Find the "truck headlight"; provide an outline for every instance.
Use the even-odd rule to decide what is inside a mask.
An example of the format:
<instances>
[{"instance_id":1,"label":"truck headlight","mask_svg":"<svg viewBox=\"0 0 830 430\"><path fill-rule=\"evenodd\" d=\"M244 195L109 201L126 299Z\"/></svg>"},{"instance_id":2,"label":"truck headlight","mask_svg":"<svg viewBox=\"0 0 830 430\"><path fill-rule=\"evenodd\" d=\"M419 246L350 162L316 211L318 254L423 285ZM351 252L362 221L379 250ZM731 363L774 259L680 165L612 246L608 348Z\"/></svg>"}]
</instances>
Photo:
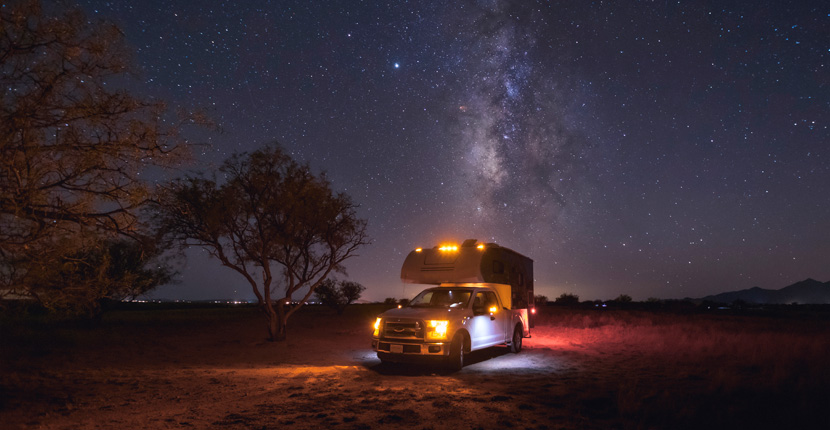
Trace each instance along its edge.
<instances>
[{"instance_id":1,"label":"truck headlight","mask_svg":"<svg viewBox=\"0 0 830 430\"><path fill-rule=\"evenodd\" d=\"M426 320L426 338L429 340L445 340L447 337L447 333L448 325L449 321L445 320Z\"/></svg>"},{"instance_id":2,"label":"truck headlight","mask_svg":"<svg viewBox=\"0 0 830 430\"><path fill-rule=\"evenodd\" d=\"M375 322L374 325L374 329L373 336L375 337L379 337L381 321L382 321L382 318L378 317L377 317Z\"/></svg>"}]
</instances>

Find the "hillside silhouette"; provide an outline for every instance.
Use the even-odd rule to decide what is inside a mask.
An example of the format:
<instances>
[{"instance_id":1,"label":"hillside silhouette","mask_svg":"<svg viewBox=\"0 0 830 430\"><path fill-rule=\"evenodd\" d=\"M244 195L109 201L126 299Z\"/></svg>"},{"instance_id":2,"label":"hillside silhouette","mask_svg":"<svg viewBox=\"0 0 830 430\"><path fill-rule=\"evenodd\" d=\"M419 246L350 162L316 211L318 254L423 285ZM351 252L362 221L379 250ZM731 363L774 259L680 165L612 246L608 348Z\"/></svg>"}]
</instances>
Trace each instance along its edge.
<instances>
[{"instance_id":1,"label":"hillside silhouette","mask_svg":"<svg viewBox=\"0 0 830 430\"><path fill-rule=\"evenodd\" d=\"M756 304L830 304L830 281L822 282L809 278L777 290L765 289L758 287L706 296L700 300L722 303L732 303L739 300L747 303Z\"/></svg>"}]
</instances>

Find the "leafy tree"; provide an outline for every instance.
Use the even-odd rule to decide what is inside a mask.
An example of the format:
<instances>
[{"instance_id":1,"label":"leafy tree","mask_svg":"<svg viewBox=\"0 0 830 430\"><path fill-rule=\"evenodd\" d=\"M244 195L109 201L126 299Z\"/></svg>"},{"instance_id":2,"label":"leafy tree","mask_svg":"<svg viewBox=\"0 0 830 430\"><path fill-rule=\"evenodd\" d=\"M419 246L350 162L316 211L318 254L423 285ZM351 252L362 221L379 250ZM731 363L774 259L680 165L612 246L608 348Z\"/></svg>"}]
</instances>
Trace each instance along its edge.
<instances>
[{"instance_id":1,"label":"leafy tree","mask_svg":"<svg viewBox=\"0 0 830 430\"><path fill-rule=\"evenodd\" d=\"M614 301L620 303L631 303L632 301L632 297L626 294L622 294L617 297Z\"/></svg>"},{"instance_id":2,"label":"leafy tree","mask_svg":"<svg viewBox=\"0 0 830 430\"><path fill-rule=\"evenodd\" d=\"M537 305L541 305L543 306L547 304L548 303L548 299L546 296L542 295L535 295L534 299L534 303Z\"/></svg>"},{"instance_id":3,"label":"leafy tree","mask_svg":"<svg viewBox=\"0 0 830 430\"><path fill-rule=\"evenodd\" d=\"M151 198L151 189L139 176L152 166L162 166L179 160L185 147L177 135L179 125L166 121L164 104L135 97L114 82L122 82L128 71L128 55L122 34L113 24L89 21L79 9L52 4L45 7L35 0L6 3L0 10L0 173L0 291L46 299L49 294L63 296L63 285L47 285L44 280L60 278L65 262L105 254L105 244L119 236L135 236L138 228L138 209ZM65 297L99 297L102 293L87 290L87 294L69 294ZM100 288L90 281L69 288ZM94 276L93 272L69 270L74 274ZM45 278L38 270L58 270Z\"/></svg>"},{"instance_id":4,"label":"leafy tree","mask_svg":"<svg viewBox=\"0 0 830 430\"><path fill-rule=\"evenodd\" d=\"M347 306L360 298L361 294L365 289L364 286L356 282L342 280L338 281L331 279L327 279L315 288L315 294L321 303L327 306L334 308L338 314L342 314Z\"/></svg>"},{"instance_id":5,"label":"leafy tree","mask_svg":"<svg viewBox=\"0 0 830 430\"><path fill-rule=\"evenodd\" d=\"M579 296L575 294L569 293L564 293L555 299L554 303L564 305L575 305L579 303Z\"/></svg>"},{"instance_id":6,"label":"leafy tree","mask_svg":"<svg viewBox=\"0 0 830 430\"><path fill-rule=\"evenodd\" d=\"M237 154L225 161L218 171L225 182L190 176L173 183L158 208L161 227L184 246L201 246L224 265L241 274L250 285L267 319L269 340L284 340L288 318L309 299L316 289L332 272L343 271L342 263L354 255L359 247L368 243L365 221L356 216L356 207L347 195L333 192L326 177L312 174L308 165L296 163L280 146L272 145L248 154ZM290 306L295 293L307 289L298 306ZM282 290L281 297L273 298L272 293Z\"/></svg>"},{"instance_id":7,"label":"leafy tree","mask_svg":"<svg viewBox=\"0 0 830 430\"><path fill-rule=\"evenodd\" d=\"M101 314L101 299L121 300L133 299L157 287L172 282L175 272L166 261L161 261L163 251L155 245L154 240L127 238L118 238L79 249L69 255L64 253L65 247L58 246L45 260L50 262L54 266L32 268L27 278L31 293L46 308L65 315L95 317Z\"/></svg>"}]
</instances>

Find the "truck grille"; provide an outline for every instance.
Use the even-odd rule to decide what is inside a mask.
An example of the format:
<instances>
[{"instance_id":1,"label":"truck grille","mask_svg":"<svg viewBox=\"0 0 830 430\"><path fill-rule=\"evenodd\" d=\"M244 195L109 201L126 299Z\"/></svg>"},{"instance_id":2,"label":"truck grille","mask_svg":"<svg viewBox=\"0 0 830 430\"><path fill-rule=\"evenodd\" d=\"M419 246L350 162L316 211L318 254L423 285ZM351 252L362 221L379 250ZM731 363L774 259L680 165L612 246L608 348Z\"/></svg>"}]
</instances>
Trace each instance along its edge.
<instances>
[{"instance_id":1,"label":"truck grille","mask_svg":"<svg viewBox=\"0 0 830 430\"><path fill-rule=\"evenodd\" d=\"M399 339L422 340L424 337L424 325L420 321L414 320L406 320L393 318L384 322L383 330L380 336L385 339Z\"/></svg>"}]
</instances>

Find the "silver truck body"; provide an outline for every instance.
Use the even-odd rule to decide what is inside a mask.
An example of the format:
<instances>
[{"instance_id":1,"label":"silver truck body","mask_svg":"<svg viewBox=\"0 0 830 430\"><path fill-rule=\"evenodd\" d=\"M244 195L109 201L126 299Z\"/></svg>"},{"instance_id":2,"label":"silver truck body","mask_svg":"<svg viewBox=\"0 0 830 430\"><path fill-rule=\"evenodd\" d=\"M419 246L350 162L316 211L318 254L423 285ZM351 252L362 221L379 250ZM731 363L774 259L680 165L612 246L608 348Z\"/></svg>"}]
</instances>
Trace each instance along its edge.
<instances>
[{"instance_id":1,"label":"silver truck body","mask_svg":"<svg viewBox=\"0 0 830 430\"><path fill-rule=\"evenodd\" d=\"M424 290L405 307L390 310L380 315L376 321L372 345L382 361L400 362L417 361L431 357L443 360L455 368L463 366L464 353L496 345L509 345L514 352L520 351L522 338L531 336L528 305L533 299L533 283L532 260L507 248L494 244L480 243L474 240L466 240L461 246L451 245L437 246L430 249L416 249L407 256L401 271L401 279L407 283L431 284L436 286Z\"/></svg>"}]
</instances>

